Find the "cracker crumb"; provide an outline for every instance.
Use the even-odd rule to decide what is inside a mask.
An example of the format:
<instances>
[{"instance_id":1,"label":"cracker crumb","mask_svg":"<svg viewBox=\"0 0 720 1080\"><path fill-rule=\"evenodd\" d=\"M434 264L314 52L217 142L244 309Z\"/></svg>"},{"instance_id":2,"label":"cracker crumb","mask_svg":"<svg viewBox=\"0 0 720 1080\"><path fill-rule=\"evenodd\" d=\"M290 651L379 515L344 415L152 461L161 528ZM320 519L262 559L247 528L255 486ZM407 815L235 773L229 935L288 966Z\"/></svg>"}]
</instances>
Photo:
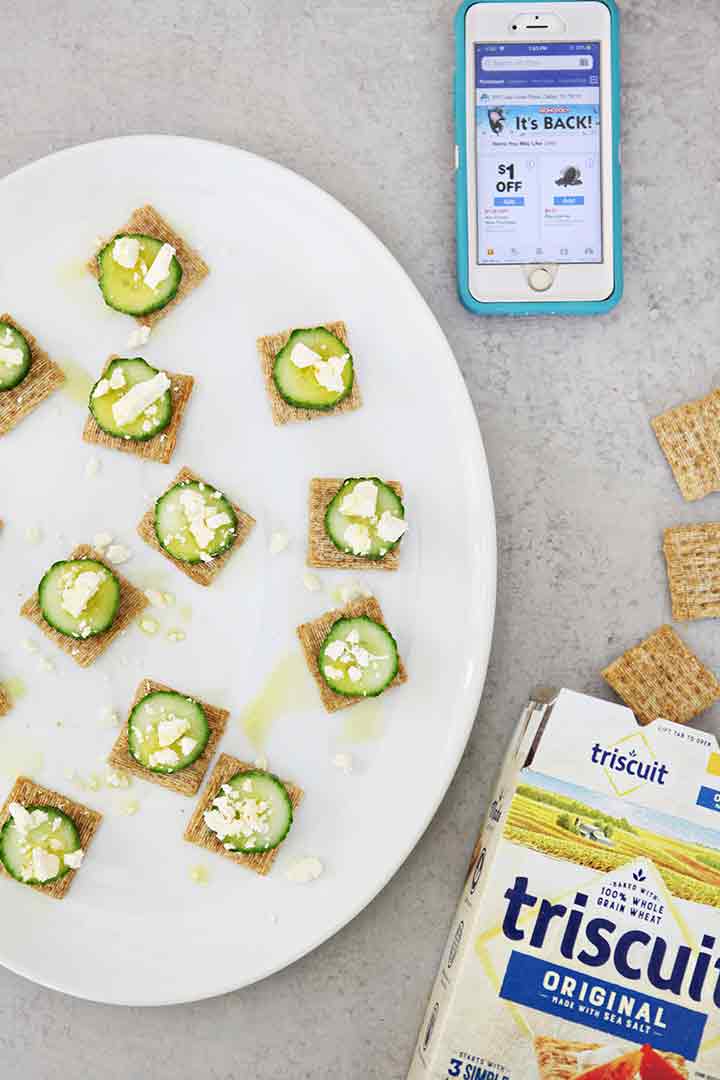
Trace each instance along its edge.
<instances>
[{"instance_id":1,"label":"cracker crumb","mask_svg":"<svg viewBox=\"0 0 720 1080\"><path fill-rule=\"evenodd\" d=\"M128 561L132 556L132 552L126 546L119 544L111 544L105 553L109 561L116 565L121 565Z\"/></svg>"}]
</instances>

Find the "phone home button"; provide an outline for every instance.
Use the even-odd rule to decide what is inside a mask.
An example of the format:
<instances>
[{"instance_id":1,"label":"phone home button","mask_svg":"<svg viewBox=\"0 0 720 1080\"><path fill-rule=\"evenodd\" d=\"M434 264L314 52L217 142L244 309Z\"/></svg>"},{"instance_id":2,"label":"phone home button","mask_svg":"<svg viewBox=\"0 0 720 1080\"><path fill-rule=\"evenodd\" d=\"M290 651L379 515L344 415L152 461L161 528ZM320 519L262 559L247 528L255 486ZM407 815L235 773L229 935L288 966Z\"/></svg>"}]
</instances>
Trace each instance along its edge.
<instances>
[{"instance_id":1,"label":"phone home button","mask_svg":"<svg viewBox=\"0 0 720 1080\"><path fill-rule=\"evenodd\" d=\"M528 283L531 289L538 292L543 292L550 288L553 282L553 276L547 268L543 267L537 267L532 270L528 276Z\"/></svg>"}]
</instances>

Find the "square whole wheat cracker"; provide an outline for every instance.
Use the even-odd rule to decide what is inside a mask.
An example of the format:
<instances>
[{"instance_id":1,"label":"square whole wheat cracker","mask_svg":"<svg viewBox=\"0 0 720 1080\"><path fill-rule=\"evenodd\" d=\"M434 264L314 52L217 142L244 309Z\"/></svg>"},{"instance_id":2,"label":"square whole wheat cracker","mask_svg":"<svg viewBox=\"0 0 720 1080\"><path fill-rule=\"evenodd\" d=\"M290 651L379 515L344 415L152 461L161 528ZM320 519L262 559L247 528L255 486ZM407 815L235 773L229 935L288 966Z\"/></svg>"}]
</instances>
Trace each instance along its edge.
<instances>
[{"instance_id":1,"label":"square whole wheat cracker","mask_svg":"<svg viewBox=\"0 0 720 1080\"><path fill-rule=\"evenodd\" d=\"M196 701L203 709L207 718L209 729L209 739L204 751L197 760L178 773L170 774L160 774L145 768L130 754L128 743L128 727L125 723L107 759L109 764L116 768L150 782L187 796L193 796L198 792L227 724L230 715L227 710L215 707L194 696L149 679L143 679L137 688L131 706L131 711L143 697L152 692L179 693Z\"/></svg>"},{"instance_id":2,"label":"square whole wheat cracker","mask_svg":"<svg viewBox=\"0 0 720 1080\"><path fill-rule=\"evenodd\" d=\"M16 426L51 394L65 382L65 375L63 371L38 344L36 339L7 312L0 316L0 321L5 322L23 335L28 343L31 355L31 365L27 375L19 385L12 390L0 391L0 436L8 433Z\"/></svg>"},{"instance_id":3,"label":"square whole wheat cracker","mask_svg":"<svg viewBox=\"0 0 720 1080\"><path fill-rule=\"evenodd\" d=\"M718 390L704 398L671 409L651 420L651 425L683 496L688 501L698 500L713 491L720 490L720 426L718 414Z\"/></svg>"},{"instance_id":4,"label":"square whole wheat cracker","mask_svg":"<svg viewBox=\"0 0 720 1080\"><path fill-rule=\"evenodd\" d=\"M374 569L394 571L399 568L401 543L396 546L381 559L368 559L348 554L338 549L328 536L325 529L324 520L328 505L340 489L344 481L340 479L314 478L310 480L307 565L316 568L353 569L361 570ZM395 481L384 481L402 500L403 494L402 484Z\"/></svg>"},{"instance_id":5,"label":"square whole wheat cracker","mask_svg":"<svg viewBox=\"0 0 720 1080\"><path fill-rule=\"evenodd\" d=\"M5 716L10 710L12 706L12 702L7 692L0 682L0 717Z\"/></svg>"},{"instance_id":6,"label":"square whole wheat cracker","mask_svg":"<svg viewBox=\"0 0 720 1080\"><path fill-rule=\"evenodd\" d=\"M235 773L255 770L255 766L241 761L223 752L219 757L202 795L189 821L184 835L184 839L208 850L231 859L263 876L269 872L282 845L266 852L255 854L247 854L227 850L222 842L206 825L203 816L205 811L209 810L222 785L228 782ZM282 782L288 793L295 813L304 795L303 790L291 782L283 780Z\"/></svg>"},{"instance_id":7,"label":"square whole wheat cracker","mask_svg":"<svg viewBox=\"0 0 720 1080\"><path fill-rule=\"evenodd\" d=\"M601 1050L603 1043L588 1043L563 1040L545 1036L539 1036L534 1039L534 1044L540 1080L575 1080L586 1072L581 1063L580 1054L586 1051ZM660 1052L662 1057L675 1068L681 1076L687 1077L687 1070L685 1060L682 1056L671 1052ZM637 1055L639 1060L642 1051L640 1047L628 1047L627 1051L619 1056Z\"/></svg>"},{"instance_id":8,"label":"square whole wheat cracker","mask_svg":"<svg viewBox=\"0 0 720 1080\"><path fill-rule=\"evenodd\" d=\"M165 371L171 382L170 389L173 407L169 425L150 439L140 441L109 435L98 424L89 409L83 432L83 438L85 442L133 454L142 458L166 464L170 462L175 449L180 428L195 382L192 376ZM111 354L100 377L102 378L110 363L119 357Z\"/></svg>"},{"instance_id":9,"label":"square whole wheat cracker","mask_svg":"<svg viewBox=\"0 0 720 1080\"><path fill-rule=\"evenodd\" d=\"M353 384L350 394L331 409L323 410L307 409L291 405L282 398L278 391L273 378L273 371L275 359L279 351L287 342L293 330L289 329L284 331L258 338L257 345L263 377L271 408L273 422L277 425L283 425L290 422L301 422L355 410L362 404L356 370L354 374ZM323 323L324 328L341 340L349 348L346 324L341 321Z\"/></svg>"},{"instance_id":10,"label":"square whole wheat cracker","mask_svg":"<svg viewBox=\"0 0 720 1080\"><path fill-rule=\"evenodd\" d=\"M631 648L602 671L602 676L632 710L641 724L648 724L660 717L680 724L688 722L720 698L720 684L713 674L697 658L669 625L663 625L637 646Z\"/></svg>"},{"instance_id":11,"label":"square whole wheat cracker","mask_svg":"<svg viewBox=\"0 0 720 1080\"><path fill-rule=\"evenodd\" d=\"M254 518L234 503L230 502L237 517L237 530L234 543L227 551L213 559L210 563L186 564L170 555L159 543L154 529L154 507L148 510L143 516L137 528L138 535L151 547L163 556L193 581L203 586L209 586L215 577L225 565L235 551L244 544L256 523ZM202 479L187 467L182 467L163 495L178 483L190 481L199 481ZM209 488L215 490L211 484L202 481Z\"/></svg>"},{"instance_id":12,"label":"square whole wheat cracker","mask_svg":"<svg viewBox=\"0 0 720 1080\"><path fill-rule=\"evenodd\" d=\"M88 545L79 545L68 556L69 560L89 558L101 563L118 579L120 586L120 601L118 611L114 621L108 630L98 635L84 639L77 639L60 633L50 626L45 620L41 612L36 591L21 607L20 613L31 621L64 652L71 656L79 666L86 667L93 663L111 644L113 640L126 630L148 605L148 601L143 592L133 585L113 567L107 564L101 555Z\"/></svg>"},{"instance_id":13,"label":"square whole wheat cracker","mask_svg":"<svg viewBox=\"0 0 720 1080\"><path fill-rule=\"evenodd\" d=\"M172 245L182 269L182 277L175 297L164 307L147 315L135 317L138 323L151 326L164 317L194 289L199 285L209 272L209 268L198 252L183 240L151 205L146 205L133 211L127 223L115 231L112 236L127 233L142 233ZM103 245L87 263L88 270L97 278L98 274L97 256Z\"/></svg>"},{"instance_id":14,"label":"square whole wheat cracker","mask_svg":"<svg viewBox=\"0 0 720 1080\"><path fill-rule=\"evenodd\" d=\"M327 685L320 672L318 662L319 651L333 624L340 618L351 618L366 616L387 628L380 605L374 597L364 597L351 602L343 608L330 611L310 622L302 624L296 629L309 670L318 687L323 704L327 712L331 713L357 704L367 699L362 697L350 698L335 692ZM402 660L398 656L398 672L386 690L406 682L408 675Z\"/></svg>"},{"instance_id":15,"label":"square whole wheat cracker","mask_svg":"<svg viewBox=\"0 0 720 1080\"><path fill-rule=\"evenodd\" d=\"M678 622L704 618L720 617L720 522L678 526L666 529L664 535L663 550L666 562L673 617Z\"/></svg>"},{"instance_id":16,"label":"square whole wheat cracker","mask_svg":"<svg viewBox=\"0 0 720 1080\"><path fill-rule=\"evenodd\" d=\"M102 820L101 814L54 791L40 786L27 777L19 776L0 810L0 829L10 816L9 807L12 802L17 802L24 806L32 805L54 807L72 819L77 829L82 849L86 852ZM78 872L82 872L82 865L78 870L71 870L57 881L30 886L38 891L58 899L64 898ZM0 864L0 873L14 881L12 877Z\"/></svg>"}]
</instances>

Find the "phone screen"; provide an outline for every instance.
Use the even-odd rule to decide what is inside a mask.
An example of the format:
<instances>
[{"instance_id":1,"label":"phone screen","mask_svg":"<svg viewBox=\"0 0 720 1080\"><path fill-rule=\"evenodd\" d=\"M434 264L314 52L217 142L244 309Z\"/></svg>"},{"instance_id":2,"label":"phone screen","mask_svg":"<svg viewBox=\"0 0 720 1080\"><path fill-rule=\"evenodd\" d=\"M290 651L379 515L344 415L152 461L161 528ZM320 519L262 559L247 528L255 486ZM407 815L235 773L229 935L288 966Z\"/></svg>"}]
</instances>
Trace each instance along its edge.
<instances>
[{"instance_id":1,"label":"phone screen","mask_svg":"<svg viewBox=\"0 0 720 1080\"><path fill-rule=\"evenodd\" d=\"M602 219L600 42L562 43L538 44L475 44L475 88L477 195L477 263L485 265L548 263L602 263Z\"/></svg>"}]
</instances>

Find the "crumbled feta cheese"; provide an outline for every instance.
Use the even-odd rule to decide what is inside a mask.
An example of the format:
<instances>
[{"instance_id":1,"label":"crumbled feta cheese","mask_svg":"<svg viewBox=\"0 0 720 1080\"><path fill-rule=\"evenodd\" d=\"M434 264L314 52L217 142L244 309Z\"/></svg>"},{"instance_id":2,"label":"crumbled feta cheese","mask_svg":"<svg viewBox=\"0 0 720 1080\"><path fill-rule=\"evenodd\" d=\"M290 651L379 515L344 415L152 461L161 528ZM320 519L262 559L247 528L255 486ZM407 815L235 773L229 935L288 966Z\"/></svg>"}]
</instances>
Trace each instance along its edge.
<instances>
[{"instance_id":1,"label":"crumbled feta cheese","mask_svg":"<svg viewBox=\"0 0 720 1080\"><path fill-rule=\"evenodd\" d=\"M114 420L119 427L124 427L136 420L146 409L160 399L171 386L170 380L165 372L161 371L149 379L135 384L121 397L113 403L112 408Z\"/></svg>"},{"instance_id":2,"label":"crumbled feta cheese","mask_svg":"<svg viewBox=\"0 0 720 1080\"><path fill-rule=\"evenodd\" d=\"M158 252L150 267L144 273L144 282L147 287L154 290L166 279L169 274L172 260L176 253L175 248L168 243L164 243Z\"/></svg>"},{"instance_id":3,"label":"crumbled feta cheese","mask_svg":"<svg viewBox=\"0 0 720 1080\"><path fill-rule=\"evenodd\" d=\"M203 551L214 540L214 529L209 526L206 517L207 506L203 497L199 492L190 489L181 492L179 499L187 520L189 530L198 546Z\"/></svg>"},{"instance_id":4,"label":"crumbled feta cheese","mask_svg":"<svg viewBox=\"0 0 720 1080\"><path fill-rule=\"evenodd\" d=\"M109 382L110 388L114 390L119 389L126 385L126 379L122 370L119 366L114 368L110 377Z\"/></svg>"},{"instance_id":5,"label":"crumbled feta cheese","mask_svg":"<svg viewBox=\"0 0 720 1080\"><path fill-rule=\"evenodd\" d=\"M384 541L391 543L395 543L403 536L407 529L407 522L403 519L393 515L391 512L386 510L382 514L376 527L378 536Z\"/></svg>"},{"instance_id":6,"label":"crumbled feta cheese","mask_svg":"<svg viewBox=\"0 0 720 1080\"><path fill-rule=\"evenodd\" d=\"M331 642L325 649L325 654L330 660L337 661L342 657L346 650L345 643L339 639Z\"/></svg>"},{"instance_id":7,"label":"crumbled feta cheese","mask_svg":"<svg viewBox=\"0 0 720 1080\"><path fill-rule=\"evenodd\" d=\"M352 523L345 529L344 539L353 553L357 555L364 555L368 554L372 546L372 542L368 526Z\"/></svg>"},{"instance_id":8,"label":"crumbled feta cheese","mask_svg":"<svg viewBox=\"0 0 720 1080\"><path fill-rule=\"evenodd\" d=\"M354 665L349 667L348 672L349 679L353 682L357 682L361 680L362 676L362 670Z\"/></svg>"},{"instance_id":9,"label":"crumbled feta cheese","mask_svg":"<svg viewBox=\"0 0 720 1080\"><path fill-rule=\"evenodd\" d=\"M21 643L23 648L28 652L33 654L39 652L39 646L35 642L30 639L25 638L27 639L23 639Z\"/></svg>"},{"instance_id":10,"label":"crumbled feta cheese","mask_svg":"<svg viewBox=\"0 0 720 1080\"><path fill-rule=\"evenodd\" d=\"M19 834L23 837L33 827L32 814L25 809L22 805L16 802L12 802L9 807L9 811L13 819L14 824L17 829Z\"/></svg>"},{"instance_id":11,"label":"crumbled feta cheese","mask_svg":"<svg viewBox=\"0 0 720 1080\"><path fill-rule=\"evenodd\" d=\"M330 391L339 393L343 391L344 385L342 374L349 357L346 354L342 356L333 356L315 366L315 375L318 382L322 387Z\"/></svg>"},{"instance_id":12,"label":"crumbled feta cheese","mask_svg":"<svg viewBox=\"0 0 720 1080\"><path fill-rule=\"evenodd\" d=\"M78 869L83 861L84 855L84 851L80 848L73 851L65 853L63 857L64 865L72 869Z\"/></svg>"},{"instance_id":13,"label":"crumbled feta cheese","mask_svg":"<svg viewBox=\"0 0 720 1080\"><path fill-rule=\"evenodd\" d=\"M159 746L162 748L171 746L175 742L183 736L190 726L189 721L181 717L171 716L170 718L160 721L157 726L157 734Z\"/></svg>"},{"instance_id":14,"label":"crumbled feta cheese","mask_svg":"<svg viewBox=\"0 0 720 1080\"><path fill-rule=\"evenodd\" d=\"M353 769L353 762L352 755L346 752L337 752L333 758L333 765L346 774L350 774Z\"/></svg>"},{"instance_id":15,"label":"crumbled feta cheese","mask_svg":"<svg viewBox=\"0 0 720 1080\"><path fill-rule=\"evenodd\" d=\"M351 645L357 645L360 639L359 632L355 629L351 629L348 633L346 637L346 641Z\"/></svg>"},{"instance_id":16,"label":"crumbled feta cheese","mask_svg":"<svg viewBox=\"0 0 720 1080\"><path fill-rule=\"evenodd\" d=\"M177 764L179 760L178 754L170 748L165 748L151 753L148 760L151 767L160 766L173 766Z\"/></svg>"},{"instance_id":17,"label":"crumbled feta cheese","mask_svg":"<svg viewBox=\"0 0 720 1080\"><path fill-rule=\"evenodd\" d=\"M323 872L324 867L321 861L315 856L296 858L287 868L284 875L292 882L300 884L305 884L317 879Z\"/></svg>"},{"instance_id":18,"label":"crumbled feta cheese","mask_svg":"<svg viewBox=\"0 0 720 1080\"><path fill-rule=\"evenodd\" d=\"M277 554L282 552L288 547L290 539L288 533L283 530L277 530L271 534L269 549L271 554Z\"/></svg>"},{"instance_id":19,"label":"crumbled feta cheese","mask_svg":"<svg viewBox=\"0 0 720 1080\"><path fill-rule=\"evenodd\" d=\"M128 816L133 816L138 812L140 805L137 799L129 799L123 804L122 813Z\"/></svg>"},{"instance_id":20,"label":"crumbled feta cheese","mask_svg":"<svg viewBox=\"0 0 720 1080\"><path fill-rule=\"evenodd\" d=\"M322 588L320 578L316 575L306 570L303 574L303 583L306 589L311 592L318 591Z\"/></svg>"},{"instance_id":21,"label":"crumbled feta cheese","mask_svg":"<svg viewBox=\"0 0 720 1080\"><path fill-rule=\"evenodd\" d=\"M313 366L322 362L322 357L300 341L293 348L291 354L291 360L294 365L301 369Z\"/></svg>"},{"instance_id":22,"label":"crumbled feta cheese","mask_svg":"<svg viewBox=\"0 0 720 1080\"><path fill-rule=\"evenodd\" d=\"M337 681L341 680L345 674L342 670L332 666L333 665L326 665L324 668L324 674L330 679Z\"/></svg>"},{"instance_id":23,"label":"crumbled feta cheese","mask_svg":"<svg viewBox=\"0 0 720 1080\"><path fill-rule=\"evenodd\" d=\"M85 466L85 474L88 479L94 478L100 472L100 463L98 459L93 457L88 460Z\"/></svg>"},{"instance_id":24,"label":"crumbled feta cheese","mask_svg":"<svg viewBox=\"0 0 720 1080\"><path fill-rule=\"evenodd\" d=\"M135 238L124 236L115 239L112 252L112 257L115 262L127 269L133 269L138 261L140 250L140 241Z\"/></svg>"},{"instance_id":25,"label":"crumbled feta cheese","mask_svg":"<svg viewBox=\"0 0 720 1080\"><path fill-rule=\"evenodd\" d=\"M253 787L251 778L246 780L242 782L242 790L247 793L252 791L252 787Z\"/></svg>"},{"instance_id":26,"label":"crumbled feta cheese","mask_svg":"<svg viewBox=\"0 0 720 1080\"><path fill-rule=\"evenodd\" d=\"M11 367L19 367L23 362L24 358L24 354L22 349L15 347L9 347L6 345L0 345L0 362Z\"/></svg>"},{"instance_id":27,"label":"crumbled feta cheese","mask_svg":"<svg viewBox=\"0 0 720 1080\"><path fill-rule=\"evenodd\" d=\"M378 490L377 485L371 480L361 480L342 500L340 506L340 513L346 516L354 517L371 518L375 516L377 504Z\"/></svg>"},{"instance_id":28,"label":"crumbled feta cheese","mask_svg":"<svg viewBox=\"0 0 720 1080\"><path fill-rule=\"evenodd\" d=\"M96 533L93 539L93 547L98 553L103 554L110 545L113 539L112 535L106 532Z\"/></svg>"},{"instance_id":29,"label":"crumbled feta cheese","mask_svg":"<svg viewBox=\"0 0 720 1080\"><path fill-rule=\"evenodd\" d=\"M53 878L58 874L60 867L60 862L57 855L47 852L35 846L32 850L32 877L38 881L43 882L47 881Z\"/></svg>"},{"instance_id":30,"label":"crumbled feta cheese","mask_svg":"<svg viewBox=\"0 0 720 1080\"><path fill-rule=\"evenodd\" d=\"M110 562L116 565L120 565L128 561L132 556L130 549L120 544L111 544L107 549L106 556Z\"/></svg>"},{"instance_id":31,"label":"crumbled feta cheese","mask_svg":"<svg viewBox=\"0 0 720 1080\"><path fill-rule=\"evenodd\" d=\"M82 571L74 579L71 584L66 585L63 589L61 599L61 607L74 618L78 619L107 577L107 574L101 571Z\"/></svg>"},{"instance_id":32,"label":"crumbled feta cheese","mask_svg":"<svg viewBox=\"0 0 720 1080\"><path fill-rule=\"evenodd\" d=\"M159 621L149 616L145 616L140 621L139 625L142 632L150 636L156 634L160 627Z\"/></svg>"},{"instance_id":33,"label":"crumbled feta cheese","mask_svg":"<svg viewBox=\"0 0 720 1080\"><path fill-rule=\"evenodd\" d=\"M231 523L231 517L225 512L220 512L206 517L206 522L209 529L215 530Z\"/></svg>"},{"instance_id":34,"label":"crumbled feta cheese","mask_svg":"<svg viewBox=\"0 0 720 1080\"><path fill-rule=\"evenodd\" d=\"M179 748L180 746L180 752L183 757L187 757L194 750L197 745L197 741L189 736L185 736L180 739Z\"/></svg>"},{"instance_id":35,"label":"crumbled feta cheese","mask_svg":"<svg viewBox=\"0 0 720 1080\"><path fill-rule=\"evenodd\" d=\"M266 771L268 767L268 758L264 755L260 755L254 762L255 767L261 770Z\"/></svg>"},{"instance_id":36,"label":"crumbled feta cheese","mask_svg":"<svg viewBox=\"0 0 720 1080\"><path fill-rule=\"evenodd\" d=\"M135 348L146 344L149 338L151 331L151 327L146 325L140 324L132 331L128 340L128 348Z\"/></svg>"}]
</instances>

